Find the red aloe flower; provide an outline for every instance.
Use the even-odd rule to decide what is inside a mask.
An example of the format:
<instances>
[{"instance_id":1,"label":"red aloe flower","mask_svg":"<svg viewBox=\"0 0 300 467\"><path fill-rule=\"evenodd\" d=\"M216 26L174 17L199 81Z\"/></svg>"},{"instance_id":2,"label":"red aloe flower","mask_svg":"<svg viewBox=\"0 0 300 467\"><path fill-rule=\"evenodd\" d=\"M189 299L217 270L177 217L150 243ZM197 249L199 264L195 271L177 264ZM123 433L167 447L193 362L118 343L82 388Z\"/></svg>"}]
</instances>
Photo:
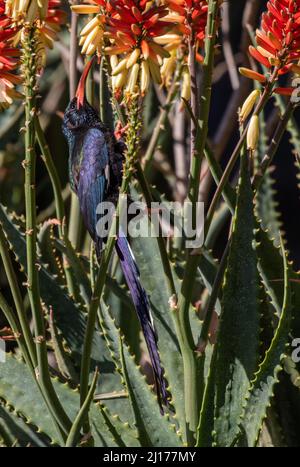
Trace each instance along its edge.
<instances>
[{"instance_id":1,"label":"red aloe flower","mask_svg":"<svg viewBox=\"0 0 300 467\"><path fill-rule=\"evenodd\" d=\"M300 58L300 0L270 0L267 4L267 10L262 16L261 29L256 31L256 37L257 47L250 46L249 51L252 57L269 70L272 71L277 70L279 76L292 71L298 72L297 64ZM248 69L242 69L241 73L253 79L257 79L262 82L266 81L266 77L260 74L255 77ZM278 88L276 92L280 92L282 88ZM287 95L286 88L283 92Z\"/></svg>"},{"instance_id":2,"label":"red aloe flower","mask_svg":"<svg viewBox=\"0 0 300 467\"><path fill-rule=\"evenodd\" d=\"M19 66L20 51L16 48L11 46L10 43L18 31L18 28L14 27L10 28L11 23L9 18L5 14L5 2L0 0L0 75L0 110L6 109L12 102L14 98L20 97L20 95L14 88L15 85L20 84L21 78L12 72Z\"/></svg>"},{"instance_id":3,"label":"red aloe flower","mask_svg":"<svg viewBox=\"0 0 300 467\"><path fill-rule=\"evenodd\" d=\"M175 17L180 24L178 28L183 35L189 37L193 35L196 42L197 50L203 46L203 42L205 38L205 30L207 21L208 5L207 0L165 0L171 11L177 13ZM199 52L197 55L197 60L201 62L203 59Z\"/></svg>"},{"instance_id":4,"label":"red aloe flower","mask_svg":"<svg viewBox=\"0 0 300 467\"><path fill-rule=\"evenodd\" d=\"M106 24L110 16L114 14L112 3L108 0L89 0L89 3L81 3L77 5L73 5L71 8L75 13L80 14L97 15L91 18L90 19L80 33L81 38L79 43L82 47L82 53L89 55L93 55L96 51L99 55L102 49Z\"/></svg>"},{"instance_id":5,"label":"red aloe flower","mask_svg":"<svg viewBox=\"0 0 300 467\"><path fill-rule=\"evenodd\" d=\"M66 13L61 8L61 0L49 0L48 7L45 18L40 18L37 22L37 27L40 34L40 38L45 49L46 48L53 48L53 43L57 38L57 34L60 30L62 25L66 23Z\"/></svg>"},{"instance_id":6,"label":"red aloe flower","mask_svg":"<svg viewBox=\"0 0 300 467\"><path fill-rule=\"evenodd\" d=\"M166 33L172 32L173 25L163 19L168 15L169 11L165 5L158 5L154 3L149 7L149 3L145 0L112 0L112 4L114 13L109 19L106 28L107 34L112 44L104 49L106 53L113 56L112 63L114 81L113 84L115 89L122 88L125 83L127 83L126 91L133 92L140 75L140 82L142 94L147 90L150 80L150 75L156 83L161 83L160 68L163 58L169 57L169 53L163 46L156 42L156 39ZM122 56L120 62L117 57L120 55ZM174 25L178 24L175 17Z\"/></svg>"}]
</instances>

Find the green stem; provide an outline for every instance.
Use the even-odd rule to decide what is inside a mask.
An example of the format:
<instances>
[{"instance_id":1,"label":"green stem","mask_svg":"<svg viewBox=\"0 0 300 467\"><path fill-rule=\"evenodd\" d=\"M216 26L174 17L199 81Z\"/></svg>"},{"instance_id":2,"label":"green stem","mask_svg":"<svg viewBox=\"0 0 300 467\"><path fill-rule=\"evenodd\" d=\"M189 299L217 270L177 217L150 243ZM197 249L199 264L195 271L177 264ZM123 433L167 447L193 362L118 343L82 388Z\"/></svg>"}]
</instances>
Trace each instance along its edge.
<instances>
[{"instance_id":1,"label":"green stem","mask_svg":"<svg viewBox=\"0 0 300 467\"><path fill-rule=\"evenodd\" d=\"M73 247L76 251L79 251L80 247L80 243L82 226L80 208L78 199L75 193L72 192L71 199L71 206L70 213L69 228L68 232L69 236L69 239Z\"/></svg>"},{"instance_id":2,"label":"green stem","mask_svg":"<svg viewBox=\"0 0 300 467\"><path fill-rule=\"evenodd\" d=\"M205 58L203 66L203 78L202 89L200 97L200 106L195 146L194 156L191 161L188 195L189 199L193 204L195 210L198 199L200 182L200 174L202 161L208 133L208 123L210 107L212 86L212 78L214 62L216 39L217 27L219 11L219 0L209 0L208 11L208 16L206 29L205 52Z\"/></svg>"},{"instance_id":3,"label":"green stem","mask_svg":"<svg viewBox=\"0 0 300 467\"><path fill-rule=\"evenodd\" d=\"M55 202L56 212L57 217L59 221L59 230L60 236L62 239L64 235L65 225L65 213L64 202L62 196L62 187L52 156L43 131L41 126L40 121L36 114L34 118L35 130L36 137L40 148L42 156L44 162L50 178L53 190Z\"/></svg>"},{"instance_id":4,"label":"green stem","mask_svg":"<svg viewBox=\"0 0 300 467\"><path fill-rule=\"evenodd\" d=\"M218 298L224 275L226 267L230 244L230 236L225 249L216 275L214 281L212 289L210 296L205 313L205 317L204 322L201 329L200 340L200 344L207 343L208 335L213 314L215 307L216 302Z\"/></svg>"},{"instance_id":5,"label":"green stem","mask_svg":"<svg viewBox=\"0 0 300 467\"><path fill-rule=\"evenodd\" d=\"M22 336L23 336L25 341L26 347L29 353L32 367L35 368L37 364L37 357L33 339L27 319L25 311L21 293L9 253L9 248L1 225L0 232L0 252L8 281L15 305L21 329Z\"/></svg>"},{"instance_id":6,"label":"green stem","mask_svg":"<svg viewBox=\"0 0 300 467\"><path fill-rule=\"evenodd\" d=\"M66 443L66 447L76 447L78 440L80 436L80 431L83 425L91 405L96 387L98 378L98 370L97 368L91 385L91 386L87 395L86 399L82 405L74 421L67 439Z\"/></svg>"},{"instance_id":7,"label":"green stem","mask_svg":"<svg viewBox=\"0 0 300 467\"><path fill-rule=\"evenodd\" d=\"M26 127L25 138L25 149L26 155L24 163L25 171L25 195L26 217L26 240L27 262L27 285L29 298L34 321L35 339L38 366L36 370L36 377L48 407L53 418L61 428L66 436L69 431L71 423L62 406L53 387L49 371L46 341L44 320L40 294L36 245L37 236L36 217L36 198L35 177L36 165L34 116L36 113L36 76L37 72L36 67L36 37L34 27L24 31L23 37L23 55L22 59L23 63L24 83Z\"/></svg>"},{"instance_id":8,"label":"green stem","mask_svg":"<svg viewBox=\"0 0 300 467\"><path fill-rule=\"evenodd\" d=\"M109 88L108 79L108 72L107 61L103 58L101 59L100 70L99 93L99 101L100 119L113 133L114 129L114 120L112 108L111 103L111 98L112 100L111 93Z\"/></svg>"},{"instance_id":9,"label":"green stem","mask_svg":"<svg viewBox=\"0 0 300 467\"><path fill-rule=\"evenodd\" d=\"M184 351L183 357L184 373L184 390L186 418L187 423L190 434L188 438L190 444L194 443L193 435L197 428L200 409L199 393L200 395L199 381L197 369L197 359L195 353L195 346L189 319L189 311L199 258L198 256L189 255L188 258L179 298L178 307L178 316L180 331L180 338L182 339ZM201 96L200 97L200 110L195 143L194 148L194 156L191 161L188 195L189 201L192 202L193 216L193 222L196 218L196 214L200 181L200 173L204 150L208 132L208 122L211 98L212 76L214 60L217 26L217 22L219 11L218 0L210 0L208 8L208 16L206 32L205 51L204 73Z\"/></svg>"},{"instance_id":10,"label":"green stem","mask_svg":"<svg viewBox=\"0 0 300 467\"><path fill-rule=\"evenodd\" d=\"M68 258L70 258L77 263L80 268L81 266L80 262L68 236L66 225L66 219L64 201L63 201L61 184L53 159L51 152L46 140L45 135L41 127L39 119L36 114L34 120L35 126L36 138L40 148L43 160L47 169L51 182L55 200L56 215L59 222L58 230L60 239L64 242L68 254L63 256L63 263L68 289L71 295L76 297L77 289L75 282L75 278L70 266Z\"/></svg>"}]
</instances>

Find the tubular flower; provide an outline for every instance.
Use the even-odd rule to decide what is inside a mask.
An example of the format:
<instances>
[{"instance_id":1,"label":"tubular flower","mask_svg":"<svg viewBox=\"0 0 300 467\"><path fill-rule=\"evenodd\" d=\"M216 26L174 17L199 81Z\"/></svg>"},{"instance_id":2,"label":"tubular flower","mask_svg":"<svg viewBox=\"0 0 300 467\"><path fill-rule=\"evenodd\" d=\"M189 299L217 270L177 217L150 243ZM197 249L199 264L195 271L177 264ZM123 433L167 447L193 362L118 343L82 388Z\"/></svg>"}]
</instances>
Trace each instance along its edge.
<instances>
[{"instance_id":1,"label":"tubular flower","mask_svg":"<svg viewBox=\"0 0 300 467\"><path fill-rule=\"evenodd\" d=\"M112 1L107 0L90 0L89 4L86 3L72 6L72 10L76 13L81 14L95 15L86 25L82 30L80 34L80 46L82 46L82 53L88 55L93 55L95 52L100 53L103 45L105 29L105 25L108 19L113 13Z\"/></svg>"},{"instance_id":2,"label":"tubular flower","mask_svg":"<svg viewBox=\"0 0 300 467\"><path fill-rule=\"evenodd\" d=\"M261 29L256 31L256 47L252 46L249 47L249 52L253 58L269 70L270 72L277 71L280 76L293 70L296 74L298 68L297 64L300 58L300 0L270 0L267 4L267 10L262 16ZM243 75L261 82L266 82L266 77L262 74L243 68L242 73ZM282 88L278 88L279 93Z\"/></svg>"},{"instance_id":3,"label":"tubular flower","mask_svg":"<svg viewBox=\"0 0 300 467\"><path fill-rule=\"evenodd\" d=\"M165 1L169 8L171 13L166 19L170 21L176 21L179 23L178 30L182 35L184 40L193 35L196 45L196 57L199 62L203 62L203 58L200 52L202 46L205 38L205 30L207 21L208 5L207 0L165 0Z\"/></svg>"},{"instance_id":4,"label":"tubular flower","mask_svg":"<svg viewBox=\"0 0 300 467\"><path fill-rule=\"evenodd\" d=\"M180 57L186 64L182 74L181 93L181 97L186 100L190 100L191 90L191 80L189 74L189 69L187 65L189 50L188 43L191 38L195 44L196 55L196 59L200 64L203 60L201 53L205 37L205 31L207 20L208 8L208 4L207 0L164 0L170 10L170 14L164 19L167 21L176 21L178 25L175 32L169 40L170 34L166 34L154 40L160 44L165 44L165 48L171 52L171 57L164 60L161 72L164 84L168 87L171 83L173 79L176 63L176 55Z\"/></svg>"},{"instance_id":5,"label":"tubular flower","mask_svg":"<svg viewBox=\"0 0 300 467\"><path fill-rule=\"evenodd\" d=\"M14 45L17 45L22 39L23 28L32 26L36 27L37 39L39 43L38 50L39 59L42 67L44 65L46 54L46 48L53 48L53 43L56 39L61 26L66 21L66 14L61 8L61 0L7 0L5 11L10 20L11 25L18 29L18 33L14 39Z\"/></svg>"},{"instance_id":6,"label":"tubular flower","mask_svg":"<svg viewBox=\"0 0 300 467\"><path fill-rule=\"evenodd\" d=\"M113 0L112 3L114 9L114 13L109 19L107 27L107 35L111 41L110 46L105 47L105 53L113 56L111 62L114 87L115 91L122 89L126 83L125 91L132 94L139 83L142 94L146 92L150 82L151 77L155 83L161 83L160 67L163 63L163 59L168 58L170 55L166 47L155 40L167 31L172 33L172 27L169 22L163 20L168 14L168 9L163 5L158 5L153 2L148 2L145 0Z\"/></svg>"},{"instance_id":7,"label":"tubular flower","mask_svg":"<svg viewBox=\"0 0 300 467\"><path fill-rule=\"evenodd\" d=\"M6 0L6 6L5 13L13 22L18 23L23 23L32 24L38 19L43 20L47 16L48 6L49 0ZM58 3L56 2L50 2L51 3Z\"/></svg>"},{"instance_id":8,"label":"tubular flower","mask_svg":"<svg viewBox=\"0 0 300 467\"><path fill-rule=\"evenodd\" d=\"M15 86L21 82L21 78L14 73L14 70L18 67L19 63L20 51L15 48L10 46L9 43L17 31L15 28L4 28L10 24L9 18L5 14L5 6L3 1L0 1L0 78L0 111L7 109L12 103L14 98L18 98L22 96L15 90Z\"/></svg>"}]
</instances>

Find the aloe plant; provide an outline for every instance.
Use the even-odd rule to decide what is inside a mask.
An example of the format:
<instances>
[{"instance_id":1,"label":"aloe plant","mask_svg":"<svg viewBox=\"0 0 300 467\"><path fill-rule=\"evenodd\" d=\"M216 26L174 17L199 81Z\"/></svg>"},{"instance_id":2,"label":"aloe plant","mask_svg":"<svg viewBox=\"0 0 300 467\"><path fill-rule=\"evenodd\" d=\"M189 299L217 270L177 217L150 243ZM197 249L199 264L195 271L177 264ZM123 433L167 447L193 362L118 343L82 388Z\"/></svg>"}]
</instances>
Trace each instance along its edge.
<instances>
[{"instance_id":1,"label":"aloe plant","mask_svg":"<svg viewBox=\"0 0 300 467\"><path fill-rule=\"evenodd\" d=\"M300 14L298 0L269 1L259 30L254 35L249 22L249 52L260 68L241 66L239 97L235 102L233 127L222 121L234 148L226 164L223 145L213 137L210 126L215 103L213 93L217 80L214 73L222 56L229 67L232 50L226 32L228 14L236 3L225 4L221 0L150 2L127 0L72 2L71 35L64 27L67 17L59 2L50 2L21 3L0 0L0 64L1 121L5 122L3 133L4 160L17 150L24 155L24 194L19 203L22 168L15 179L14 198L10 203L0 186L0 253L1 257L0 326L0 447L72 447L149 448L291 446L299 446L300 372L297 349L300 332L300 275L290 258L286 237L286 227L280 216L273 165L275 156L281 156L282 141L287 133L294 166L295 189L299 189L299 133L295 90L280 76L299 72L299 23L292 20ZM47 131L46 99L39 101L39 93L55 89L53 78L62 67L58 49L69 64L68 79L70 102L64 120L64 133L68 136L70 180L67 175L67 146L51 144L50 130L61 138L61 129L51 120ZM203 241L198 243L183 230L175 236L178 219L174 210L173 200L190 212L191 229L197 226L199 201L205 200L205 215L201 226ZM112 198L116 211L104 242L97 240L94 204ZM125 238L123 219L123 196L128 194L129 208L143 202L144 214ZM248 1L243 14L252 13L253 29L259 22L257 3ZM24 118L16 149L11 141L10 128ZM90 14L83 21L80 43L87 65L80 61L77 44L81 22L77 14ZM255 81L254 90L243 106L245 77ZM165 217L157 214L157 204L170 218L168 235L164 235ZM17 99L24 99L24 115L13 116ZM76 94L78 64L84 71ZM54 51L47 62L47 49L54 44ZM71 50L64 48L64 40L69 40ZM217 187L210 191L210 176ZM237 128L241 137L235 143ZM122 169L116 166L122 156ZM82 107L86 113L82 124Z\"/></svg>"}]
</instances>

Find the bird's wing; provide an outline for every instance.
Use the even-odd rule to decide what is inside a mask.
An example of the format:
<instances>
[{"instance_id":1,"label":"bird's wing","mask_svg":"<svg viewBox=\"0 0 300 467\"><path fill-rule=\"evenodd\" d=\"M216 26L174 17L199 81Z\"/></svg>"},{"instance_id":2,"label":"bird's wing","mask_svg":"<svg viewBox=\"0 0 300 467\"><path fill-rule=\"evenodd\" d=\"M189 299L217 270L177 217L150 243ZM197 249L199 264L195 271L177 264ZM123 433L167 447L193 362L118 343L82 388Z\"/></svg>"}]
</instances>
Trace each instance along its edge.
<instances>
[{"instance_id":1,"label":"bird's wing","mask_svg":"<svg viewBox=\"0 0 300 467\"><path fill-rule=\"evenodd\" d=\"M77 190L79 179L80 167L82 154L82 150L83 136L75 136L69 143L69 150L70 154L69 161L69 177L71 188L73 191L77 192Z\"/></svg>"},{"instance_id":2,"label":"bird's wing","mask_svg":"<svg viewBox=\"0 0 300 467\"><path fill-rule=\"evenodd\" d=\"M82 147L82 156L80 165L79 180L77 191L81 210L85 224L93 240L97 242L97 237L96 228L99 217L97 210L98 205L105 200L105 195L108 184L108 148L102 131L96 128L93 128L88 130L84 136Z\"/></svg>"}]
</instances>

